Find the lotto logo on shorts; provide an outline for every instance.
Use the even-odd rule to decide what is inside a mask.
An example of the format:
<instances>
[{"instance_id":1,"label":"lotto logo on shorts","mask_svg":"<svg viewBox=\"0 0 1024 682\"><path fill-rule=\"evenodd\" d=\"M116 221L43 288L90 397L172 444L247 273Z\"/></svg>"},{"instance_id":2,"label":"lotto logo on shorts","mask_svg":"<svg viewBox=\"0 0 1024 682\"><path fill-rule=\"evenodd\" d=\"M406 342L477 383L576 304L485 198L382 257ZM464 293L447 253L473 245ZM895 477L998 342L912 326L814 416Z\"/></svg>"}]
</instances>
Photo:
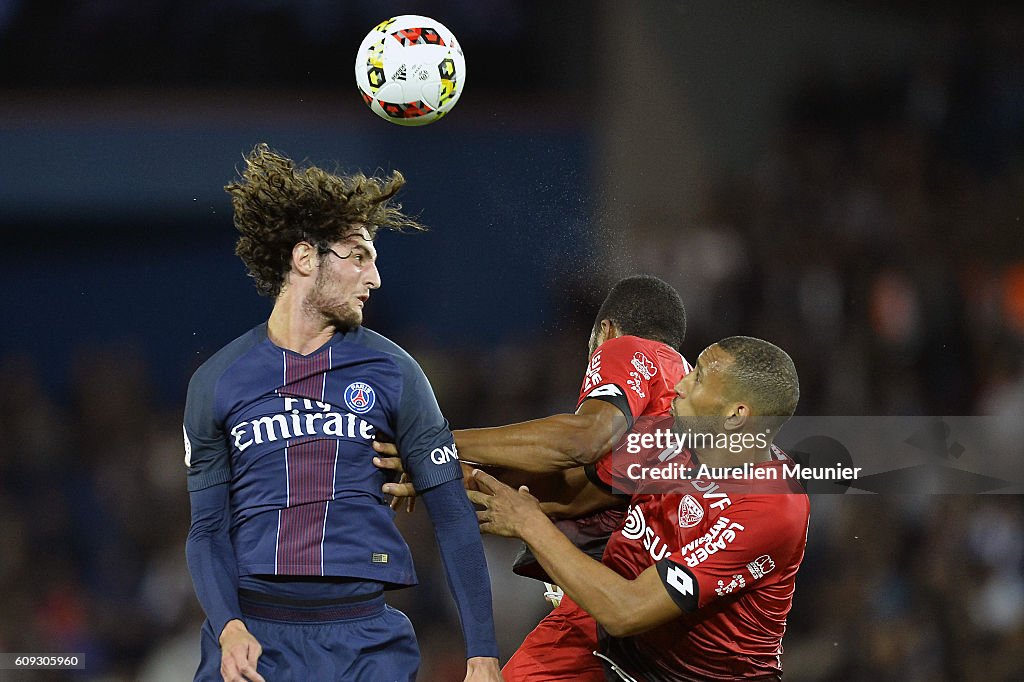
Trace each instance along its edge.
<instances>
[{"instance_id":1,"label":"lotto logo on shorts","mask_svg":"<svg viewBox=\"0 0 1024 682\"><path fill-rule=\"evenodd\" d=\"M363 382L352 382L346 389L344 393L344 401L346 405L353 413L360 414L364 414L370 410L375 403L375 393L372 387Z\"/></svg>"}]
</instances>

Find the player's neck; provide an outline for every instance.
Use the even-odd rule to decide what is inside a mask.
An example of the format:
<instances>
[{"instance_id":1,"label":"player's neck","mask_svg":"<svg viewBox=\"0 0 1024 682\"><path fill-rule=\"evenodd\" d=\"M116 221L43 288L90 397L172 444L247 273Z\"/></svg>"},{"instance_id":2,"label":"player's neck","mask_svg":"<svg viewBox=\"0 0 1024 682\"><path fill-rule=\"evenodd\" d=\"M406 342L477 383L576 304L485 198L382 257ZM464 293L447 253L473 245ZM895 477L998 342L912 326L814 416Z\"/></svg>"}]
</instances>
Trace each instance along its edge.
<instances>
[{"instance_id":1,"label":"player's neck","mask_svg":"<svg viewBox=\"0 0 1024 682\"><path fill-rule=\"evenodd\" d=\"M310 315L308 310L293 301L291 296L281 295L276 302L267 323L267 331L270 341L279 347L304 355L311 353L326 344L336 331L336 326L323 317Z\"/></svg>"}]
</instances>

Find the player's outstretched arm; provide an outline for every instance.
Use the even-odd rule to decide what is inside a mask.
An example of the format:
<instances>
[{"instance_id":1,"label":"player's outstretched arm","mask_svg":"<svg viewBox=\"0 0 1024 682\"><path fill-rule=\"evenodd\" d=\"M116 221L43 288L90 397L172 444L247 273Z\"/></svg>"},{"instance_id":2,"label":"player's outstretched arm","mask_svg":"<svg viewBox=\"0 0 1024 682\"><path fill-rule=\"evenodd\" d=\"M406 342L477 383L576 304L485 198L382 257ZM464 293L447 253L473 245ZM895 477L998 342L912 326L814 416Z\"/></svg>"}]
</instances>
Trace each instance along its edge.
<instances>
[{"instance_id":1,"label":"player's outstretched arm","mask_svg":"<svg viewBox=\"0 0 1024 682\"><path fill-rule=\"evenodd\" d=\"M543 512L539 503L525 487L515 491L481 470L473 473L480 490L469 492L469 499L485 508L477 514L481 530L491 534L524 539L550 577L558 585L614 637L630 636L649 629L680 616L683 612L668 593L655 567L649 568L634 580L628 580L576 548L551 522Z\"/></svg>"},{"instance_id":2,"label":"player's outstretched arm","mask_svg":"<svg viewBox=\"0 0 1024 682\"><path fill-rule=\"evenodd\" d=\"M596 486L590 481L582 466L548 474L525 474L521 472L492 470L490 473L510 486L528 485L533 493L539 490L533 483L539 483L543 511L550 517L558 519L577 518L610 508L621 506L623 499ZM412 512L417 493L413 483L409 480L394 444L374 441L373 447L380 454L372 460L378 468L401 474L401 478L396 482L385 483L381 489L384 494L393 496L390 506L397 511L405 501L407 512ZM472 477L473 466L462 463L465 485L470 488L475 487L475 481Z\"/></svg>"},{"instance_id":3,"label":"player's outstretched arm","mask_svg":"<svg viewBox=\"0 0 1024 682\"><path fill-rule=\"evenodd\" d=\"M504 426L453 431L462 460L486 465L536 473L557 471L595 462L612 448L628 429L628 422L621 410L612 404L601 400L586 400L574 414L562 414Z\"/></svg>"}]
</instances>

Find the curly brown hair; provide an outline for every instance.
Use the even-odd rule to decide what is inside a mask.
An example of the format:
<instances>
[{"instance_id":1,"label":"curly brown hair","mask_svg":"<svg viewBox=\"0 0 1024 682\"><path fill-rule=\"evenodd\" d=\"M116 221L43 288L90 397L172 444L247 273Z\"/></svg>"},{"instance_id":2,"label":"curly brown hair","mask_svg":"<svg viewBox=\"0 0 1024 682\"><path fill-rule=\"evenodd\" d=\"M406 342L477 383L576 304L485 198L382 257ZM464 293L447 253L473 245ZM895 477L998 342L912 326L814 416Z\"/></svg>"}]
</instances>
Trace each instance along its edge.
<instances>
[{"instance_id":1,"label":"curly brown hair","mask_svg":"<svg viewBox=\"0 0 1024 682\"><path fill-rule=\"evenodd\" d=\"M290 264L292 250L299 241L307 241L321 249L363 227L373 239L379 229L423 231L427 229L413 218L402 213L400 203L389 203L406 181L398 170L386 177L369 177L361 173L345 175L332 174L314 166L298 166L290 159L271 151L267 144L261 142L246 158L246 167L239 180L224 186L232 198L235 228L241 233L234 251L245 264L260 294L275 297L281 292Z\"/></svg>"}]
</instances>

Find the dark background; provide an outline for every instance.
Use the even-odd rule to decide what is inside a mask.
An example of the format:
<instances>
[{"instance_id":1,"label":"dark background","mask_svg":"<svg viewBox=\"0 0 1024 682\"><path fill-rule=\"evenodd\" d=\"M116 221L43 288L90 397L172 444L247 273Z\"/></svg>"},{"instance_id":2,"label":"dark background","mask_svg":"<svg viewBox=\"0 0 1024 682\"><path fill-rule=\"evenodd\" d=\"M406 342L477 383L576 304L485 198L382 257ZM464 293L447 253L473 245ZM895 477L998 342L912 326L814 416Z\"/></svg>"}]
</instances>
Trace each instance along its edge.
<instances>
[{"instance_id":1,"label":"dark background","mask_svg":"<svg viewBox=\"0 0 1024 682\"><path fill-rule=\"evenodd\" d=\"M182 555L189 517L180 439L181 408L189 375L205 358L268 314L234 255L227 184L249 149L262 140L292 157L346 170L400 169L409 180L402 202L434 230L424 235L383 235L378 244L383 285L369 306L366 321L420 358L453 426L498 424L573 409L596 307L615 278L640 271L656 274L677 285L689 310L688 358L726 334L748 334L770 339L790 352L800 372L805 415L1024 415L1024 164L1024 14L1011 3L944 4L805 0L790 3L422 1L384 7L371 2L0 0L0 286L8 298L0 354L0 652L86 652L84 679L191 680L201 619ZM847 496L814 498L809 542L785 641L789 680L1014 680L1024 678L1024 507L1017 496ZM453 114L426 129L391 126L364 109L353 83L354 49L373 24L399 12L431 15L455 31L467 54L468 85ZM420 633L426 681L461 679L461 640L423 512L401 521L416 553L422 585L395 596ZM502 650L506 659L545 610L539 585L509 577L510 542L487 541Z\"/></svg>"}]
</instances>

